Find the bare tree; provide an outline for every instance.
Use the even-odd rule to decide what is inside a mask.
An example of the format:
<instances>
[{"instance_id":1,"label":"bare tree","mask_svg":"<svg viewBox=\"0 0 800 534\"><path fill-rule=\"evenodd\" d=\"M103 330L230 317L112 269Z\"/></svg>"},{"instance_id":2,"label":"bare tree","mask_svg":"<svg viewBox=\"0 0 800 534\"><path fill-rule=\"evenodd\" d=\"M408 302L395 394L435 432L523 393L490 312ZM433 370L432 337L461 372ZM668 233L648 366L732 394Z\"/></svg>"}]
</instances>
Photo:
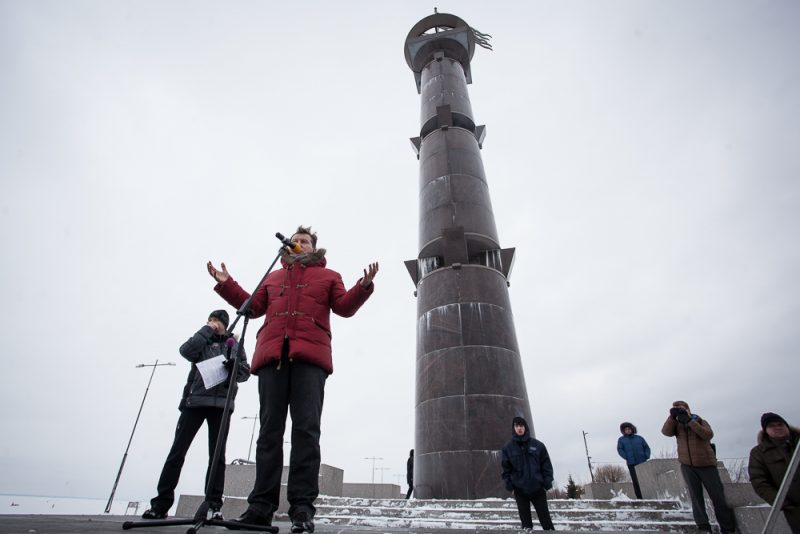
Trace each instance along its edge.
<instances>
[{"instance_id":1,"label":"bare tree","mask_svg":"<svg viewBox=\"0 0 800 534\"><path fill-rule=\"evenodd\" d=\"M618 465L610 464L605 464L603 465L599 465L594 468L594 481L600 483L615 483L628 481L629 476L626 469Z\"/></svg>"},{"instance_id":2,"label":"bare tree","mask_svg":"<svg viewBox=\"0 0 800 534\"><path fill-rule=\"evenodd\" d=\"M667 449L662 448L658 452L653 455L653 458L662 459L675 459L678 457L677 452L677 448Z\"/></svg>"},{"instance_id":3,"label":"bare tree","mask_svg":"<svg viewBox=\"0 0 800 534\"><path fill-rule=\"evenodd\" d=\"M744 458L730 458L726 463L726 467L732 482L749 482L748 466Z\"/></svg>"}]
</instances>

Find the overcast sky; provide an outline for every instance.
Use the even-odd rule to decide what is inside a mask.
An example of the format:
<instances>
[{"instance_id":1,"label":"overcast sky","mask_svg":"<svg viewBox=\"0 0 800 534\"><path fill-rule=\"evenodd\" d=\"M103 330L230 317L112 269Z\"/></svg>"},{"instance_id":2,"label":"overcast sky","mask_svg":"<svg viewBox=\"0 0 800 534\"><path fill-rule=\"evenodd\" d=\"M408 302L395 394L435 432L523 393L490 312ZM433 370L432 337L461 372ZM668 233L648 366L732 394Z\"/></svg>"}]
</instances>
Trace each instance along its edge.
<instances>
[{"instance_id":1,"label":"overcast sky","mask_svg":"<svg viewBox=\"0 0 800 534\"><path fill-rule=\"evenodd\" d=\"M418 164L408 139L419 134L419 97L402 48L409 29L436 7L493 36L494 52L476 49L470 92L475 121L488 127L483 156L502 247L517 247L510 292L537 436L548 445L559 484L589 478L581 431L587 431L590 454L598 462L619 461L615 448L620 421L632 420L657 455L675 448L659 431L673 400L683 399L712 425L720 458L744 458L754 444L761 412L774 410L800 425L800 394L797 387L800 340L800 58L800 3L793 0L662 2L625 1L425 2L165 2L0 0L0 241L0 297L6 313L0 451L0 493L108 497L150 374L138 363L176 362L155 374L117 493L119 500L149 500L173 437L179 399L190 365L176 351L223 302L215 293L204 263L225 261L232 275L248 290L256 284L276 253L275 231L290 234L298 224L313 225L331 266L352 286L370 261L381 262L374 295L354 318L333 320L334 373L327 382L321 447L323 462L343 469L346 483L371 480L371 457L380 457L375 481L397 482L413 440L416 301L403 261L418 254ZM228 460L247 457L257 400L255 378L241 387L228 444ZM187 460L178 493L201 494L207 454L202 430ZM252 322L246 345L250 356L259 320Z\"/></svg>"}]
</instances>

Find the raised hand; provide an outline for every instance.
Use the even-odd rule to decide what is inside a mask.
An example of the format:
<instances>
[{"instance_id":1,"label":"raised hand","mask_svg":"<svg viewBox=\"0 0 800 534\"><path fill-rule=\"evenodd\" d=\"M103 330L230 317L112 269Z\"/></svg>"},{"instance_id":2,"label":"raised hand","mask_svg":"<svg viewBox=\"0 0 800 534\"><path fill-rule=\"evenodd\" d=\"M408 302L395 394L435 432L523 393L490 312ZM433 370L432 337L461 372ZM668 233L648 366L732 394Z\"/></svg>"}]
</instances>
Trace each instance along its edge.
<instances>
[{"instance_id":1,"label":"raised hand","mask_svg":"<svg viewBox=\"0 0 800 534\"><path fill-rule=\"evenodd\" d=\"M211 261L207 261L207 269L210 275L219 283L225 282L230 276L227 270L224 262L221 263L221 271L214 267Z\"/></svg>"},{"instance_id":2,"label":"raised hand","mask_svg":"<svg viewBox=\"0 0 800 534\"><path fill-rule=\"evenodd\" d=\"M364 275L361 281L361 285L366 289L371 285L376 275L379 270L379 266L378 262L369 264L368 269L364 269Z\"/></svg>"}]
</instances>

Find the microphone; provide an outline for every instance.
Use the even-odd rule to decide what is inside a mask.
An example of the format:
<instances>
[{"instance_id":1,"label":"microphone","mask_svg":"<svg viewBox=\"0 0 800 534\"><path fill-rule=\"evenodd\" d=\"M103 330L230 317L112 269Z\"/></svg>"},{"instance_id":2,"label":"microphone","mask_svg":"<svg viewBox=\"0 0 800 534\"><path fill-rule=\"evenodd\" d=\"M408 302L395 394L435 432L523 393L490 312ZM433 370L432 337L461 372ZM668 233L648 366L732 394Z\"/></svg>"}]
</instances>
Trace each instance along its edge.
<instances>
[{"instance_id":1,"label":"microphone","mask_svg":"<svg viewBox=\"0 0 800 534\"><path fill-rule=\"evenodd\" d=\"M234 346L236 342L233 336L227 338L225 342L227 349L226 355L223 364L226 370L230 371L233 367L235 359L231 357L231 353Z\"/></svg>"},{"instance_id":2,"label":"microphone","mask_svg":"<svg viewBox=\"0 0 800 534\"><path fill-rule=\"evenodd\" d=\"M293 253L298 254L303 251L299 244L293 242L287 238L278 231L274 236L279 240L280 240L284 247L286 247L289 251Z\"/></svg>"}]
</instances>

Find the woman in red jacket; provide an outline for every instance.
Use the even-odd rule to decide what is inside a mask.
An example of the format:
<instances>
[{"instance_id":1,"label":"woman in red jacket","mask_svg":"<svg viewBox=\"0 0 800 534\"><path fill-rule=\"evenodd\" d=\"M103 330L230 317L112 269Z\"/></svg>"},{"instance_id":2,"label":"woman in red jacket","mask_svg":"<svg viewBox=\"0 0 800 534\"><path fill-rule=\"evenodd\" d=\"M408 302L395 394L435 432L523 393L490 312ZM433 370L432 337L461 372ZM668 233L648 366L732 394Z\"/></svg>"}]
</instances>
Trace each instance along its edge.
<instances>
[{"instance_id":1,"label":"woman in red jacket","mask_svg":"<svg viewBox=\"0 0 800 534\"><path fill-rule=\"evenodd\" d=\"M264 324L257 333L255 350L251 364L252 373L258 375L261 424L256 453L256 478L254 487L248 498L249 508L238 520L243 523L263 526L271 525L272 516L278 506L283 462L283 436L288 408L292 419L290 468L287 489L292 532L313 532L314 502L319 493L318 478L320 462L320 422L326 378L333 371L331 347L330 311L344 317L353 316L374 290L373 280L378 271L378 263L370 264L363 277L347 291L338 272L326 268L325 249L316 249L317 236L310 229L300 226L292 237L296 252L285 252L281 259L282 269L271 272L255 292L251 305L251 317L265 316ZM238 309L250 295L230 276L223 262L219 271L209 261L206 268L217 283L214 289L230 304Z\"/></svg>"}]
</instances>

